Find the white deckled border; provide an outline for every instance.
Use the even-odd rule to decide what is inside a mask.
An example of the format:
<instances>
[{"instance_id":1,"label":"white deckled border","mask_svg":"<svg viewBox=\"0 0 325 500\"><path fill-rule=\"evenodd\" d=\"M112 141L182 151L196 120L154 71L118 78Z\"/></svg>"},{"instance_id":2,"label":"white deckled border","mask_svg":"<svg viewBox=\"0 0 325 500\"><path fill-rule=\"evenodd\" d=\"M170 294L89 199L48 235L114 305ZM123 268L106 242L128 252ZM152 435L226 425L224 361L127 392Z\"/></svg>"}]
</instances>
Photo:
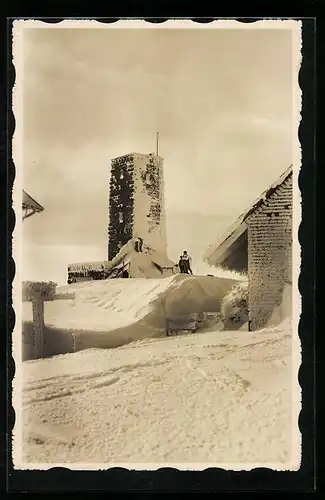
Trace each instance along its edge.
<instances>
[{"instance_id":1,"label":"white deckled border","mask_svg":"<svg viewBox=\"0 0 325 500\"><path fill-rule=\"evenodd\" d=\"M12 402L16 415L16 421L13 433L13 459L15 469L36 470L46 470L56 467L64 467L73 470L105 470L112 467L121 467L134 470L155 470L168 466L176 469L189 470L204 470L212 467L216 467L228 470L245 471L260 467L276 470L298 470L301 462L301 435L298 425L298 419L301 408L301 388L298 381L298 373L301 363L301 348L298 330L301 311L301 298L298 287L298 280L300 272L301 253L298 238L298 231L301 220L301 195L298 185L298 178L301 165L301 148L298 136L298 130L301 118L301 90L299 86L298 77L301 61L301 21L276 19L257 20L253 23L244 23L234 20L219 20L204 24L190 20L167 20L159 25L139 19L120 20L112 23L102 23L95 20L64 20L55 24L29 19L31 20L15 20L13 28L13 62L16 72L16 80L13 90L13 110L16 122L16 127L13 139L13 158L16 169L16 174L13 192L13 206L16 216L16 224L13 236L13 256L16 267L16 273L13 283L13 307L16 317L16 322L13 333L13 354L16 370L13 382L13 398ZM258 30L267 29L292 31L292 40L293 110L294 114L292 134L293 175L293 313L292 358L293 362L292 379L293 408L292 419L292 458L287 464L272 463L160 463L114 463L110 464L96 463L62 464L24 463L21 454L22 423L21 418L22 413L21 396L22 367L21 346L22 338L21 319L21 307L22 231L22 210L23 128L23 60L23 31L30 28L35 29L151 29L179 29L210 30L216 29L249 30Z\"/></svg>"}]
</instances>

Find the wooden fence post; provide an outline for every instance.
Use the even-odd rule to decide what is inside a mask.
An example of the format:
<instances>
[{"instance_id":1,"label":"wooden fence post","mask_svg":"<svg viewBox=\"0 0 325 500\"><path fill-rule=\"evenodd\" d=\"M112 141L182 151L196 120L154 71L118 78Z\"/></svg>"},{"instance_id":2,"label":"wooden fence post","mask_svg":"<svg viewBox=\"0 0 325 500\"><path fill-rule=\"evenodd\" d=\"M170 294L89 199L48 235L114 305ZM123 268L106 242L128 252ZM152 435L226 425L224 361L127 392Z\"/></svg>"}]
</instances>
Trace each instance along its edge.
<instances>
[{"instance_id":1,"label":"wooden fence post","mask_svg":"<svg viewBox=\"0 0 325 500\"><path fill-rule=\"evenodd\" d=\"M78 351L79 349L79 336L78 332L74 332L73 334L72 332L73 349L73 351L74 353Z\"/></svg>"},{"instance_id":2,"label":"wooden fence post","mask_svg":"<svg viewBox=\"0 0 325 500\"><path fill-rule=\"evenodd\" d=\"M39 297L32 299L33 319L33 355L34 359L44 356L44 313L44 302L43 298Z\"/></svg>"}]
</instances>

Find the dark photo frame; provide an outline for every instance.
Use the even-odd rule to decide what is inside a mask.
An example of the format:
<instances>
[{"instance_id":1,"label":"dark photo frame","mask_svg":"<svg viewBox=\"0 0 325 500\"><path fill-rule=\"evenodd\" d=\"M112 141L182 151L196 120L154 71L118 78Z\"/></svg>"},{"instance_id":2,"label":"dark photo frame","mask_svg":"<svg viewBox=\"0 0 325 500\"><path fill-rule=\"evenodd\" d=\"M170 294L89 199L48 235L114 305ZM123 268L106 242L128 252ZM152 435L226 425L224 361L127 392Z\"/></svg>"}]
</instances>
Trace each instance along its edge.
<instances>
[{"instance_id":1,"label":"dark photo frame","mask_svg":"<svg viewBox=\"0 0 325 500\"><path fill-rule=\"evenodd\" d=\"M299 279L299 288L302 299L302 310L299 328L302 351L302 362L298 378L302 389L302 408L298 424L302 434L302 451L301 466L298 471L279 471L263 468L257 468L250 471L233 471L211 468L201 471L182 471L171 468L162 468L156 471L135 471L117 468L100 471L73 471L62 468L54 468L47 471L27 470L14 470L12 462L12 432L15 422L15 413L11 403L12 393L12 380L15 375L16 368L12 353L12 333L15 323L15 312L12 305L12 284L15 274L15 264L12 252L12 236L15 225L15 214L12 207L13 200L12 195L16 167L12 157L12 138L15 128L15 117L12 110L12 91L15 81L15 69L12 62L12 23L17 17L7 18L7 104L3 122L6 122L7 142L6 158L7 176L2 200L6 237L3 241L2 249L5 265L2 270L3 284L1 291L4 298L6 321L6 331L3 364L6 368L4 385L7 396L6 429L6 478L7 492L61 493L68 492L107 492L111 493L134 492L191 493L257 491L271 491L277 493L281 491L310 492L315 490L316 473L315 384L315 341L316 321L315 298L316 266L315 258L316 210L315 206L316 188L316 160L315 156L316 118L316 26L314 17L291 17L302 21L302 61L299 76L299 82L302 92L301 122L299 132L302 154L302 165L299 177L299 186L302 198L302 219L299 231L299 239L301 247L301 273ZM266 17L236 18L242 22L254 22ZM54 23L66 18L42 18L43 22ZM117 18L93 18L100 22L114 22ZM208 22L217 18L194 18L195 22ZM148 22L164 22L167 18L148 18Z\"/></svg>"}]
</instances>

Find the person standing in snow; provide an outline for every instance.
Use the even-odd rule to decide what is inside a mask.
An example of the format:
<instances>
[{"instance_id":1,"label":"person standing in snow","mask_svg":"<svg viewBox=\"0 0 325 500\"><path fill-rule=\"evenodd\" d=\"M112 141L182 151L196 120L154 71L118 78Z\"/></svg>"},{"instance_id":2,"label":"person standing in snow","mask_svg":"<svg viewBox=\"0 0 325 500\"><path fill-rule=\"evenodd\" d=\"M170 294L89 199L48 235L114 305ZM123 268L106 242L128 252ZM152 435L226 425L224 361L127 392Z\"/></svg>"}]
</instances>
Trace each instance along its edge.
<instances>
[{"instance_id":1,"label":"person standing in snow","mask_svg":"<svg viewBox=\"0 0 325 500\"><path fill-rule=\"evenodd\" d=\"M183 256L181 254L178 264L178 268L179 266L180 273L183 273L187 272L185 270L184 264L185 264L183 260Z\"/></svg>"},{"instance_id":2,"label":"person standing in snow","mask_svg":"<svg viewBox=\"0 0 325 500\"><path fill-rule=\"evenodd\" d=\"M186 250L185 250L182 255L181 258L183 262L184 270L185 273L193 275L192 274L191 265L192 259L189 255Z\"/></svg>"},{"instance_id":3,"label":"person standing in snow","mask_svg":"<svg viewBox=\"0 0 325 500\"><path fill-rule=\"evenodd\" d=\"M139 246L140 242L138 237L136 237L134 243L134 247L136 252L139 252Z\"/></svg>"},{"instance_id":4,"label":"person standing in snow","mask_svg":"<svg viewBox=\"0 0 325 500\"><path fill-rule=\"evenodd\" d=\"M136 236L134 240L134 247L136 252L142 252L143 250L143 238Z\"/></svg>"}]
</instances>

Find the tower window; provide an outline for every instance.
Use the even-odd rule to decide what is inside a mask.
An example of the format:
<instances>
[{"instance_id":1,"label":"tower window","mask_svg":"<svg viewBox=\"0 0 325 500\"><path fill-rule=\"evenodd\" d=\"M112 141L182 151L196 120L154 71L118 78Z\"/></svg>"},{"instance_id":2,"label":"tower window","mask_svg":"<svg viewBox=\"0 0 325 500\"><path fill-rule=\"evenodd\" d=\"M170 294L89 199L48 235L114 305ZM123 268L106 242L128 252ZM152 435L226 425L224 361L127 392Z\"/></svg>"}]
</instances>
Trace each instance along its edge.
<instances>
[{"instance_id":1,"label":"tower window","mask_svg":"<svg viewBox=\"0 0 325 500\"><path fill-rule=\"evenodd\" d=\"M119 214L119 223L123 223L123 212L120 211Z\"/></svg>"},{"instance_id":2,"label":"tower window","mask_svg":"<svg viewBox=\"0 0 325 500\"><path fill-rule=\"evenodd\" d=\"M124 175L123 171L121 172L120 173L120 178L121 180L124 179Z\"/></svg>"}]
</instances>

